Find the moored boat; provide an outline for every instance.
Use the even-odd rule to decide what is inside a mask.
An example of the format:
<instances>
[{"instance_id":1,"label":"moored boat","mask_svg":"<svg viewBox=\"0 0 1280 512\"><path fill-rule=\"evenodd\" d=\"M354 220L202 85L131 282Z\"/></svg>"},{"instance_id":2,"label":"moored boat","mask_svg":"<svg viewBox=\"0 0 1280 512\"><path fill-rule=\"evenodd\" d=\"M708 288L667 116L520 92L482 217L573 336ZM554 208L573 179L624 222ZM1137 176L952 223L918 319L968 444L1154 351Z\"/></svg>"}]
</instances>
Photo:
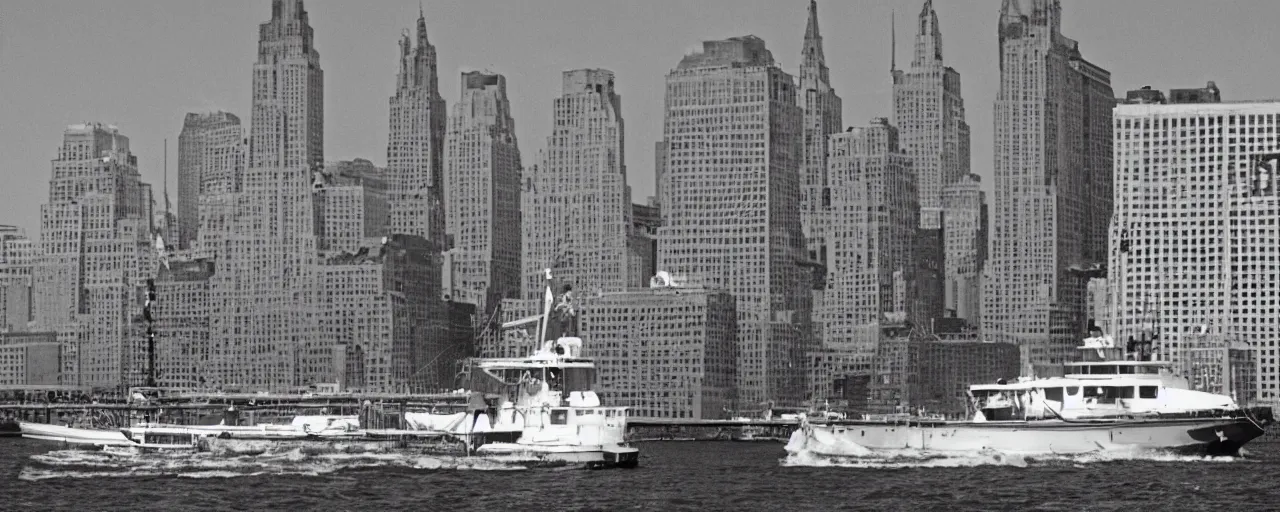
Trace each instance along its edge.
<instances>
[{"instance_id":1,"label":"moored boat","mask_svg":"<svg viewBox=\"0 0 1280 512\"><path fill-rule=\"evenodd\" d=\"M107 446L129 446L134 445L119 430L102 430L88 429L28 422L18 422L23 438L54 442L91 448Z\"/></svg>"},{"instance_id":2,"label":"moored boat","mask_svg":"<svg viewBox=\"0 0 1280 512\"><path fill-rule=\"evenodd\" d=\"M934 451L971 451L992 450L1009 452L1069 454L1128 449L1164 450L1209 455L1234 455L1247 443L1263 434L1273 420L1270 408L1242 408L1229 396L1191 390L1185 378L1175 375L1167 362L1124 358L1109 336L1085 339L1085 361L1065 364L1064 377L1021 378L1016 381L969 385L972 418L963 422L916 418L887 421L842 421L814 422L804 418L786 449L792 453L804 450L817 454L845 455L853 445L870 450L911 448Z\"/></svg>"}]
</instances>

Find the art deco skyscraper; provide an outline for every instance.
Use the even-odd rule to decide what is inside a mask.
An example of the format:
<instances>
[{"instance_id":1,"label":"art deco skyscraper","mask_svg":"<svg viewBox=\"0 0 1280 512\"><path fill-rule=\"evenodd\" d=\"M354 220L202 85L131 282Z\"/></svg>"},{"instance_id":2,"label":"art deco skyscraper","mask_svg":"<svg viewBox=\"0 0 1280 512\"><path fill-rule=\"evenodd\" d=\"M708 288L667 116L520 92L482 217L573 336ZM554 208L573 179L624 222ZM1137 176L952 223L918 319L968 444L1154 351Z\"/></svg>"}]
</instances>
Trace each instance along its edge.
<instances>
[{"instance_id":1,"label":"art deco skyscraper","mask_svg":"<svg viewBox=\"0 0 1280 512\"><path fill-rule=\"evenodd\" d=\"M38 330L55 331L63 345L63 383L73 385L112 387L143 384L144 376L137 363L144 358L138 339L129 337L131 323L142 311L138 299L147 277L154 276L156 261L152 243L152 199L150 186L140 181L137 158L130 152L129 140L114 127L95 123L68 126L53 166L48 202L41 207L40 259L34 271L35 315Z\"/></svg>"},{"instance_id":2,"label":"art deco skyscraper","mask_svg":"<svg viewBox=\"0 0 1280 512\"><path fill-rule=\"evenodd\" d=\"M303 0L273 0L271 20L260 25L257 63L253 66L252 123L250 131L248 160L241 193L234 195L234 214L211 252L219 264L210 281L210 341L213 345L211 384L236 385L256 389L283 389L332 379L332 348L318 328L316 290L317 245L313 198L314 175L323 163L323 76Z\"/></svg>"},{"instance_id":3,"label":"art deco skyscraper","mask_svg":"<svg viewBox=\"0 0 1280 512\"><path fill-rule=\"evenodd\" d=\"M1077 43L1061 34L1061 6L1057 0L1032 0L1028 11L1016 0L1004 0L999 21L1001 84L995 105L994 211L991 220L990 259L985 270L982 316L983 336L992 341L1009 341L1028 345L1032 366L1052 366L1077 356L1077 347L1087 325L1087 274L1080 272L1099 262L1096 252L1110 215L1111 193L1097 189L1097 183L1110 183L1112 95L1108 72L1082 59Z\"/></svg>"},{"instance_id":4,"label":"art deco skyscraper","mask_svg":"<svg viewBox=\"0 0 1280 512\"><path fill-rule=\"evenodd\" d=\"M739 333L737 375L738 400L744 406L772 399L781 404L802 401L805 385L804 356L810 336L811 280L800 264L806 250L800 215L801 189L799 170L803 154L803 111L797 104L796 82L776 64L763 41L753 35L703 43L703 52L686 55L667 76L664 133L668 151L662 186L664 193L657 268L728 290L737 297Z\"/></svg>"},{"instance_id":5,"label":"art deco skyscraper","mask_svg":"<svg viewBox=\"0 0 1280 512\"><path fill-rule=\"evenodd\" d=\"M937 238L937 230L943 228L944 217L951 214L962 215L968 212L945 212L944 196L946 188L967 178L970 172L970 131L965 119L960 73L943 62L943 44L937 15L930 0L926 0L918 17L913 59L908 70L896 70L896 59L891 59L891 73L893 81L894 122L899 130L902 149L913 158L919 189L921 241L925 238ZM923 311L916 311L916 321L925 321L942 314L944 282L935 277L947 280L977 277L957 275L961 268L951 262L971 259L972 255L947 253L945 248L972 247L972 239L965 243L953 238L975 236L969 232L952 232L942 229L943 244L922 243L921 248L930 249L919 254L919 264L942 255L944 268L941 277L925 268L920 268L916 276Z\"/></svg>"},{"instance_id":6,"label":"art deco skyscraper","mask_svg":"<svg viewBox=\"0 0 1280 512\"><path fill-rule=\"evenodd\" d=\"M395 94L390 99L389 136L387 150L387 172L392 233L420 236L440 245L440 251L445 248L445 215L443 190L443 157L447 118L445 102L439 93L436 50L428 40L425 17L421 12L417 21L416 46L412 45L408 31L403 35L400 44L401 59Z\"/></svg>"},{"instance_id":7,"label":"art deco skyscraper","mask_svg":"<svg viewBox=\"0 0 1280 512\"><path fill-rule=\"evenodd\" d=\"M803 109L804 151L800 169L802 222L810 259L826 262L826 244L823 208L829 205L830 193L827 172L828 136L839 131L842 125L842 100L831 87L830 78L823 51L822 38L819 31L816 0L810 0L801 60L799 100Z\"/></svg>"},{"instance_id":8,"label":"art deco skyscraper","mask_svg":"<svg viewBox=\"0 0 1280 512\"><path fill-rule=\"evenodd\" d=\"M179 136L178 159L178 240L165 240L187 250L198 239L199 223L199 198L201 194L220 194L240 191L244 172L243 130L239 118L233 114L219 111L208 113L187 113Z\"/></svg>"},{"instance_id":9,"label":"art deco skyscraper","mask_svg":"<svg viewBox=\"0 0 1280 512\"><path fill-rule=\"evenodd\" d=\"M483 311L488 311L503 298L520 298L520 279L521 237L520 220L521 158L506 92L506 79L502 75L477 72L462 73L460 101L454 105L446 140L445 177L446 231L452 239L451 258L455 290L463 294L462 300L475 304Z\"/></svg>"},{"instance_id":10,"label":"art deco skyscraper","mask_svg":"<svg viewBox=\"0 0 1280 512\"><path fill-rule=\"evenodd\" d=\"M601 69L581 69L563 72L562 96L554 100L553 129L540 165L526 172L524 192L526 206L523 211L523 294L526 299L539 299L545 288L544 268L552 268L557 281L571 285L580 295L601 291L623 291L640 277L630 275L628 237L632 228L630 199L626 183L624 152L624 126L621 114L621 96L615 92L614 73Z\"/></svg>"}]
</instances>

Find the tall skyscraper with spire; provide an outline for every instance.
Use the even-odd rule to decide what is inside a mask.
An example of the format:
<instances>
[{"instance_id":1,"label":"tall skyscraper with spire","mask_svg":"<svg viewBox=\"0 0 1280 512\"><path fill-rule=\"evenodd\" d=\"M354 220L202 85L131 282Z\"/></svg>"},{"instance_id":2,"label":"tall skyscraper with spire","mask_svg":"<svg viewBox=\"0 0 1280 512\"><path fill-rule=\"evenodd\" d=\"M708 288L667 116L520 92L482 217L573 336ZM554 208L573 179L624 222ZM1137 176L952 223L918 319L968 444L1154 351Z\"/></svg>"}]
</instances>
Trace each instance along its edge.
<instances>
[{"instance_id":1,"label":"tall skyscraper with spire","mask_svg":"<svg viewBox=\"0 0 1280 512\"><path fill-rule=\"evenodd\" d=\"M828 261L827 246L824 228L826 216L824 209L830 206L830 191L827 174L828 136L841 130L842 124L842 100L832 88L823 50L822 37L819 31L816 0L810 0L801 59L799 100L803 109L804 153L800 168L802 223L810 259L823 262Z\"/></svg>"},{"instance_id":2,"label":"tall skyscraper with spire","mask_svg":"<svg viewBox=\"0 0 1280 512\"><path fill-rule=\"evenodd\" d=\"M476 304L481 311L490 311L503 298L520 298L522 240L520 223L521 157L503 75L467 71L461 75L461 99L453 107L446 140L445 177L446 231L453 240L450 256L454 289L445 291L456 299Z\"/></svg>"},{"instance_id":3,"label":"tall skyscraper with spire","mask_svg":"<svg viewBox=\"0 0 1280 512\"><path fill-rule=\"evenodd\" d=\"M303 0L272 0L272 19L260 25L257 63L253 66L252 110L248 157L242 192L231 195L235 210L213 248L204 248L217 258L217 268L210 280L210 384L276 390L332 380L332 345L318 328L317 293L317 244L314 215L313 182L323 162L323 74Z\"/></svg>"},{"instance_id":4,"label":"tall skyscraper with spire","mask_svg":"<svg viewBox=\"0 0 1280 512\"><path fill-rule=\"evenodd\" d=\"M400 44L400 66L395 93L390 99L389 134L387 150L387 174L392 233L421 236L445 249L444 166L443 157L447 123L446 104L439 92L436 49L428 40L425 16L420 7L416 30L416 39L412 41L407 31L403 34Z\"/></svg>"},{"instance_id":5,"label":"tall skyscraper with spire","mask_svg":"<svg viewBox=\"0 0 1280 512\"><path fill-rule=\"evenodd\" d=\"M1098 262L1097 246L1105 247L1105 236L1111 209L1111 192L1099 190L1094 182L1110 183L1111 159L1111 107L1114 103L1108 72L1083 59L1077 42L1061 34L1062 9L1059 0L1004 0L999 19L1000 87L995 105L994 162L994 203L990 234L990 258L985 269L982 320L983 336L992 341L1009 341L1028 345L1032 367L1051 366L1078 357L1076 347L1087 326L1087 276L1082 272Z\"/></svg>"},{"instance_id":6,"label":"tall skyscraper with spire","mask_svg":"<svg viewBox=\"0 0 1280 512\"><path fill-rule=\"evenodd\" d=\"M624 153L625 132L621 109L621 96L616 92L613 72L602 69L581 69L563 72L562 95L554 100L553 132L547 139L547 149L540 157L541 164L525 173L523 221L523 294L526 299L539 299L545 288L544 268L551 268L557 281L571 285L580 295L603 291L622 291L641 277L632 275L628 241L632 228L632 207L627 186Z\"/></svg>"},{"instance_id":7,"label":"tall skyscraper with spire","mask_svg":"<svg viewBox=\"0 0 1280 512\"><path fill-rule=\"evenodd\" d=\"M666 77L666 105L664 132L667 152L661 186L664 191L657 268L730 291L737 297L738 329L737 393L740 406L750 407L767 400L797 404L804 399L806 353L810 339L811 279L802 265L806 250L801 224L801 195L800 168L804 155L804 112L797 103L798 91L793 77L782 70L759 37L749 36L704 42L702 52L686 55Z\"/></svg>"},{"instance_id":8,"label":"tall skyscraper with spire","mask_svg":"<svg viewBox=\"0 0 1280 512\"><path fill-rule=\"evenodd\" d=\"M972 247L947 238L978 236L970 230L947 231L944 198L946 188L962 182L970 175L970 130L966 122L959 72L944 64L942 35L932 0L925 0L917 19L913 57L907 70L896 68L896 47L891 58L894 122L899 131L901 149L912 157L917 178L920 209L920 227L915 276L918 302L913 319L917 322L927 322L943 313L945 281L958 277L959 267L954 262L964 261L970 255L946 253L945 248ZM942 268L932 268L931 263L942 261Z\"/></svg>"}]
</instances>

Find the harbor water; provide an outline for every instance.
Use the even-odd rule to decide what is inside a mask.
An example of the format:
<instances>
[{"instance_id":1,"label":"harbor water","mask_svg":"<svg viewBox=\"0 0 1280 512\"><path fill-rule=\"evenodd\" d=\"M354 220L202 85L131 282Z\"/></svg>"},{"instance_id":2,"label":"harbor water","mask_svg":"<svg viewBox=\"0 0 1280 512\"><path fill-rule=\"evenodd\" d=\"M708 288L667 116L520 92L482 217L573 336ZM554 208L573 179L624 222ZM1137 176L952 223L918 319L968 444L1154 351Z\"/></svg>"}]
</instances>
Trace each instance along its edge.
<instances>
[{"instance_id":1,"label":"harbor water","mask_svg":"<svg viewBox=\"0 0 1280 512\"><path fill-rule=\"evenodd\" d=\"M340 449L243 455L227 454L144 454L63 450L56 445L17 438L0 438L0 493L6 510L715 510L923 510L940 507L950 510L1261 510L1280 508L1280 491L1273 476L1280 473L1280 443L1254 443L1239 457L1205 458L1156 453L1133 453L1040 458L994 453L957 457L912 452L832 458L804 454L788 455L780 443L708 442L642 442L640 469L592 471L571 467L527 469L518 462L482 462L471 459L360 452Z\"/></svg>"}]
</instances>

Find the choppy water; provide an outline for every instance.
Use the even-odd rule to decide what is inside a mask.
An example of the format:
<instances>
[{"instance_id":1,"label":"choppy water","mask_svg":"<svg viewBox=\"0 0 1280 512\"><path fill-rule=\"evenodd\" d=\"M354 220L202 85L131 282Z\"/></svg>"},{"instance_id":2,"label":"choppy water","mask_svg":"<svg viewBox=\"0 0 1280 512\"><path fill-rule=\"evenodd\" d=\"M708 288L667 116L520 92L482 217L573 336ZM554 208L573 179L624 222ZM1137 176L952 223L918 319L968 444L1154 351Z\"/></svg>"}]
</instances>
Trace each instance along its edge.
<instances>
[{"instance_id":1,"label":"choppy water","mask_svg":"<svg viewBox=\"0 0 1280 512\"><path fill-rule=\"evenodd\" d=\"M962 457L947 457L911 451L835 458L803 454L788 456L777 443L665 442L641 444L641 469L589 471L569 467L528 469L516 461L488 461L382 453L358 453L356 447L338 451L291 450L254 456L228 454L144 455L63 450L45 442L0 438L0 509L13 510L517 510L911 510L945 507L949 510L1272 510L1280 508L1280 444L1253 444L1242 457L1216 458L1181 457L1154 452L1041 458L991 452Z\"/></svg>"}]
</instances>

